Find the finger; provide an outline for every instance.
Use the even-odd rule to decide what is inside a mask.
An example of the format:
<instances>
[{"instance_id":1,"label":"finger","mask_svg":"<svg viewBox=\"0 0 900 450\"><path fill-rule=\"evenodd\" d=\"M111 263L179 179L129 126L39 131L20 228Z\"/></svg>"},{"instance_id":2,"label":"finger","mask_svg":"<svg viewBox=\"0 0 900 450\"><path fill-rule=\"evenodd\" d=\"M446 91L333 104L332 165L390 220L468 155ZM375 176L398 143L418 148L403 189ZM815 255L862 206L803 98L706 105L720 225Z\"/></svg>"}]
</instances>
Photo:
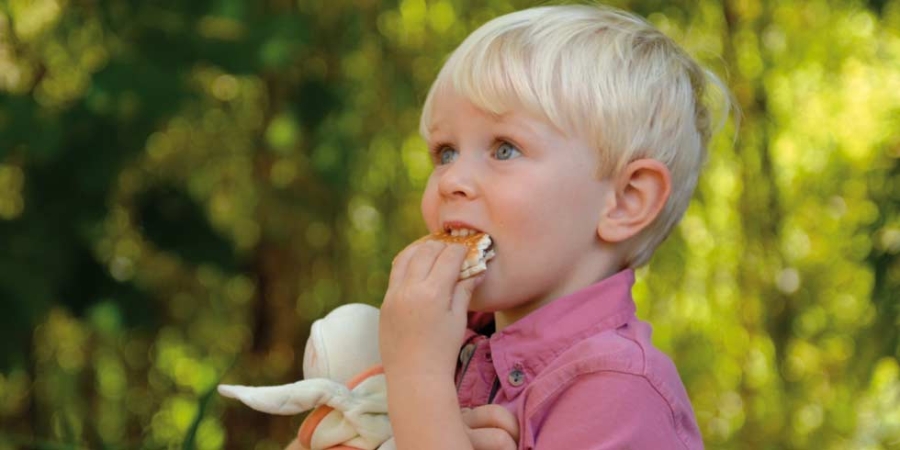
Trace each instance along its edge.
<instances>
[{"instance_id":1,"label":"finger","mask_svg":"<svg viewBox=\"0 0 900 450\"><path fill-rule=\"evenodd\" d=\"M468 437L474 449L479 450L517 450L517 441L505 431L497 428L480 428L478 429L471 429L467 430Z\"/></svg>"},{"instance_id":2,"label":"finger","mask_svg":"<svg viewBox=\"0 0 900 450\"><path fill-rule=\"evenodd\" d=\"M470 295L460 294L461 299L456 299L456 292L461 290L457 281L463 261L468 250L466 246L458 244L451 244L444 249L436 260L431 272L428 276L430 280L435 286L439 286L447 291L439 293L450 300L446 305L446 310L458 313L461 309L454 304L464 303L463 314L468 304L468 300L471 296L471 291L475 286L466 286Z\"/></svg>"},{"instance_id":3,"label":"finger","mask_svg":"<svg viewBox=\"0 0 900 450\"><path fill-rule=\"evenodd\" d=\"M451 244L444 249L437 258L429 276L436 280L445 280L450 279L455 282L458 279L461 267L468 251L467 246L460 244Z\"/></svg>"},{"instance_id":4,"label":"finger","mask_svg":"<svg viewBox=\"0 0 900 450\"><path fill-rule=\"evenodd\" d=\"M519 433L519 425L517 419L512 413L502 406L494 404L489 404L466 411L462 411L462 418L467 427L474 429L485 428L490 428L499 429L505 431L513 440L518 441Z\"/></svg>"},{"instance_id":5,"label":"finger","mask_svg":"<svg viewBox=\"0 0 900 450\"><path fill-rule=\"evenodd\" d=\"M472 296L475 289L480 283L484 279L484 275L480 275L460 281L456 284L454 288L451 300L450 309L453 314L464 314L468 311L468 307Z\"/></svg>"},{"instance_id":6,"label":"finger","mask_svg":"<svg viewBox=\"0 0 900 450\"><path fill-rule=\"evenodd\" d=\"M416 247L414 254L408 264L405 276L405 280L417 282L426 278L431 271L438 257L447 244L440 241L431 240L424 243Z\"/></svg>"},{"instance_id":7,"label":"finger","mask_svg":"<svg viewBox=\"0 0 900 450\"><path fill-rule=\"evenodd\" d=\"M418 241L409 245L404 249L394 258L389 279L389 287L398 285L404 278L410 261L415 253L418 246L422 244Z\"/></svg>"},{"instance_id":8,"label":"finger","mask_svg":"<svg viewBox=\"0 0 900 450\"><path fill-rule=\"evenodd\" d=\"M410 244L397 255L392 262L392 268L389 280L389 286L396 286L406 277L410 264L424 245L425 245L429 242L423 239L420 239Z\"/></svg>"}]
</instances>

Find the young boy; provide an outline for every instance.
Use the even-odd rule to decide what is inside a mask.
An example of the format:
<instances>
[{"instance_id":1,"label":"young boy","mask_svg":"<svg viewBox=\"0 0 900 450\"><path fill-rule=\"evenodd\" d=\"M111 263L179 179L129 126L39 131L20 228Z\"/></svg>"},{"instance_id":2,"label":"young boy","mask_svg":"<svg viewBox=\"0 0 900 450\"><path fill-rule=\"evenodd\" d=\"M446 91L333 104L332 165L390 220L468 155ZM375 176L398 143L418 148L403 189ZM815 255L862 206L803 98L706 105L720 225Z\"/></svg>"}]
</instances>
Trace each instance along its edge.
<instances>
[{"instance_id":1,"label":"young boy","mask_svg":"<svg viewBox=\"0 0 900 450\"><path fill-rule=\"evenodd\" d=\"M710 132L709 115L701 100L707 82L722 85L669 39L640 18L611 8L573 5L534 8L499 17L472 33L448 59L430 90L422 112L421 129L435 164L422 198L422 214L430 232L475 231L491 235L496 256L479 277L457 281L466 248L432 240L413 243L396 257L381 312L380 347L388 385L389 413L398 449L462 449L488 446L527 449L698 449L703 445L687 394L671 360L652 346L650 326L636 318L631 292L635 268L643 265L685 212L704 160Z\"/></svg>"}]
</instances>

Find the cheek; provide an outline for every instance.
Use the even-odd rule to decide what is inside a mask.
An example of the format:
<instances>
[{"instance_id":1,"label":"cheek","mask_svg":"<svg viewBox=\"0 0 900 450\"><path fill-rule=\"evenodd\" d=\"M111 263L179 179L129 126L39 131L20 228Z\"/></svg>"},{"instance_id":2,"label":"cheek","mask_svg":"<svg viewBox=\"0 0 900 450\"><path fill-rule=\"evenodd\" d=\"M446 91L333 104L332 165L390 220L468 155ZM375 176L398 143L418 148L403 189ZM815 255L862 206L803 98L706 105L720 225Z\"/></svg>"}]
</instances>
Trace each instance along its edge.
<instances>
[{"instance_id":1,"label":"cheek","mask_svg":"<svg viewBox=\"0 0 900 450\"><path fill-rule=\"evenodd\" d=\"M560 245L560 241L569 241L575 239L587 239L593 236L594 218L597 214L591 193L584 191L583 186L563 185L556 183L546 183L539 185L535 183L534 189L518 190L509 190L515 194L506 195L498 202L494 202L494 207L502 209L503 213L498 215L508 233L520 241L524 241L533 250L538 249L545 251Z\"/></svg>"},{"instance_id":2,"label":"cheek","mask_svg":"<svg viewBox=\"0 0 900 450\"><path fill-rule=\"evenodd\" d=\"M542 193L530 190L506 189L505 195L493 197L490 207L493 223L505 237L512 238L516 243L516 248L526 251L523 247L527 247L540 241L549 221L546 215L547 208L545 202L549 200Z\"/></svg>"},{"instance_id":3,"label":"cheek","mask_svg":"<svg viewBox=\"0 0 900 450\"><path fill-rule=\"evenodd\" d=\"M439 226L439 216L438 212L439 200L437 191L431 179L430 179L423 193L420 206L423 219L429 231L433 232L437 230Z\"/></svg>"}]
</instances>

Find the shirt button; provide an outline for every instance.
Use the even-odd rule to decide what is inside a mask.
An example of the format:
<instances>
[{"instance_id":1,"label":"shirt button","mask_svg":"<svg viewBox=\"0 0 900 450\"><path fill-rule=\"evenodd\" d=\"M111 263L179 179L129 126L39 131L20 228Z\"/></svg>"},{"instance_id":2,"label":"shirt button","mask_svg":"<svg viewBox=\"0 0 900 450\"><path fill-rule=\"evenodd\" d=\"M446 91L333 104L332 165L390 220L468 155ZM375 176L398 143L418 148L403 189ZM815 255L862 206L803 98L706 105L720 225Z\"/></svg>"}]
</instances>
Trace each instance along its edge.
<instances>
[{"instance_id":1,"label":"shirt button","mask_svg":"<svg viewBox=\"0 0 900 450\"><path fill-rule=\"evenodd\" d=\"M466 345L462 349L460 353L459 359L462 364L467 364L472 357L475 351L476 345L471 343Z\"/></svg>"},{"instance_id":2,"label":"shirt button","mask_svg":"<svg viewBox=\"0 0 900 450\"><path fill-rule=\"evenodd\" d=\"M525 374L521 369L516 368L509 372L508 381L510 385L516 387L520 386L524 383L525 379Z\"/></svg>"}]
</instances>

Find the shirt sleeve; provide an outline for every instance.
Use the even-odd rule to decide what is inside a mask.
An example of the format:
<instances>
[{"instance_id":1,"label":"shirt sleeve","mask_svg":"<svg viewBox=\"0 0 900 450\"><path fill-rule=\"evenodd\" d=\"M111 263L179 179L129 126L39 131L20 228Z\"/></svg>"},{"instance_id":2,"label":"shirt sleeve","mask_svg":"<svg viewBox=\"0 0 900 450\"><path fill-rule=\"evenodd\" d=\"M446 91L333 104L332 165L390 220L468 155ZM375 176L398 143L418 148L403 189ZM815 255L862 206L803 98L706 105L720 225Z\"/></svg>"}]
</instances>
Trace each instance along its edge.
<instances>
[{"instance_id":1,"label":"shirt sleeve","mask_svg":"<svg viewBox=\"0 0 900 450\"><path fill-rule=\"evenodd\" d=\"M618 449L684 449L688 448L678 435L671 407L661 394L642 376L619 372L600 372L581 376L555 398L542 415L543 419L532 432L536 432L534 449L540 450L559 449L578 449L595 450Z\"/></svg>"}]
</instances>

